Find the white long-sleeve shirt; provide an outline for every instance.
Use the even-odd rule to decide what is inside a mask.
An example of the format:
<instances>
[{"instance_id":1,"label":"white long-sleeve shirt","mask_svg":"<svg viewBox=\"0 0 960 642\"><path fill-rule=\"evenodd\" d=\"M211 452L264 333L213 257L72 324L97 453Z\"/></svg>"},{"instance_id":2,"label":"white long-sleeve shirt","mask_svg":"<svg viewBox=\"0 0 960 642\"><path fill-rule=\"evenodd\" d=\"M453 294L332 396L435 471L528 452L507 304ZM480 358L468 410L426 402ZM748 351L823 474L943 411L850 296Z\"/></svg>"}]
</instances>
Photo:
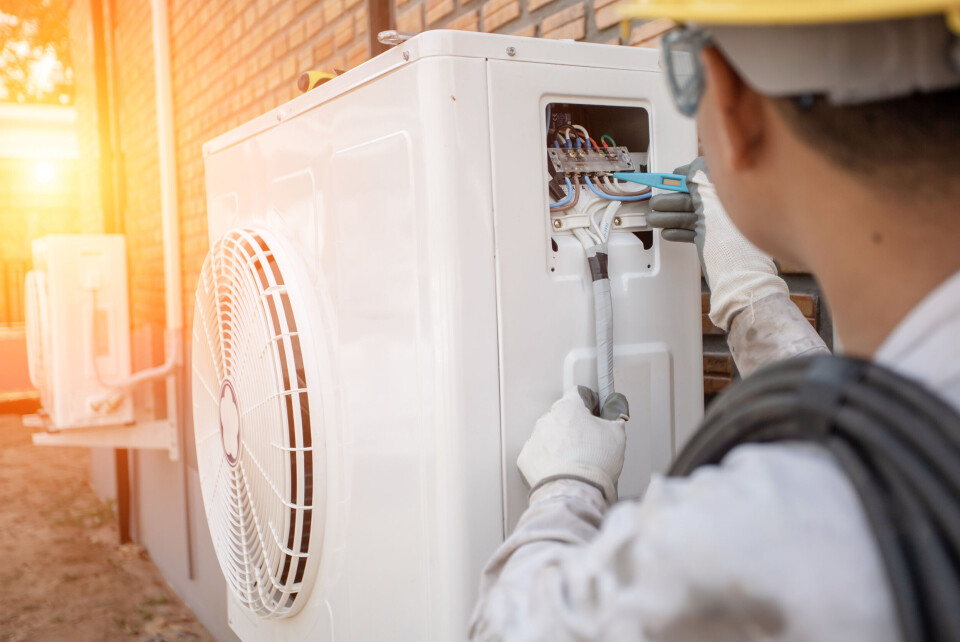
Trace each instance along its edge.
<instances>
[{"instance_id":1,"label":"white long-sleeve shirt","mask_svg":"<svg viewBox=\"0 0 960 642\"><path fill-rule=\"evenodd\" d=\"M883 564L855 490L830 454L816 445L786 444L738 446L717 466L704 466L688 478L654 477L642 502L623 501L608 510L598 490L573 480L560 480L545 485L531 496L528 510L484 570L470 637L479 640L631 640L655 642L792 641L894 642L899 639L896 616ZM922 382L960 410L960 277L958 273L929 295L897 327L874 357L879 363ZM746 373L772 360L826 350L788 298L777 294L754 304L735 318L728 338L739 368Z\"/></svg>"}]
</instances>

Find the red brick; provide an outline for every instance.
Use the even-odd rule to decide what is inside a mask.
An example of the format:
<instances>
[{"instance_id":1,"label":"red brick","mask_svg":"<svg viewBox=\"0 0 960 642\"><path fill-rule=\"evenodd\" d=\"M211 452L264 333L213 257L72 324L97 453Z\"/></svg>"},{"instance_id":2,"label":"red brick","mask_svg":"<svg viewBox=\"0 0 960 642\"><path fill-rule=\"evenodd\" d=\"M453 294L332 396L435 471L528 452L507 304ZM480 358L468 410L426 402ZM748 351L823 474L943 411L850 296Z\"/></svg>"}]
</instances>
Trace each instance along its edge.
<instances>
[{"instance_id":1,"label":"red brick","mask_svg":"<svg viewBox=\"0 0 960 642\"><path fill-rule=\"evenodd\" d=\"M288 34L288 45L291 50L295 49L306 40L306 23L301 21L294 24L291 28Z\"/></svg>"},{"instance_id":2,"label":"red brick","mask_svg":"<svg viewBox=\"0 0 960 642\"><path fill-rule=\"evenodd\" d=\"M521 14L521 8L519 0L489 0L482 6L483 26L485 31L491 32L495 31L504 25L518 18Z\"/></svg>"},{"instance_id":3,"label":"red brick","mask_svg":"<svg viewBox=\"0 0 960 642\"><path fill-rule=\"evenodd\" d=\"M535 37L537 30L537 25L533 24L514 32L511 34L521 37Z\"/></svg>"},{"instance_id":4,"label":"red brick","mask_svg":"<svg viewBox=\"0 0 960 642\"><path fill-rule=\"evenodd\" d=\"M809 273L809 270L799 265L784 261L779 262L780 272L783 274L805 274Z\"/></svg>"},{"instance_id":5,"label":"red brick","mask_svg":"<svg viewBox=\"0 0 960 642\"><path fill-rule=\"evenodd\" d=\"M790 298L793 302L800 310L803 315L808 318L815 318L817 313L818 297L815 295L795 294L791 294Z\"/></svg>"},{"instance_id":6,"label":"red brick","mask_svg":"<svg viewBox=\"0 0 960 642\"><path fill-rule=\"evenodd\" d=\"M306 29L306 34L307 38L312 38L322 29L325 23L322 8L318 7L306 15L304 22Z\"/></svg>"},{"instance_id":7,"label":"red brick","mask_svg":"<svg viewBox=\"0 0 960 642\"><path fill-rule=\"evenodd\" d=\"M297 69L297 62L295 57L291 55L282 61L282 75L283 81L296 85L297 80L300 70Z\"/></svg>"},{"instance_id":8,"label":"red brick","mask_svg":"<svg viewBox=\"0 0 960 642\"><path fill-rule=\"evenodd\" d=\"M703 382L704 386L704 394L708 395L720 393L732 383L732 377L727 377L706 375Z\"/></svg>"},{"instance_id":9,"label":"red brick","mask_svg":"<svg viewBox=\"0 0 960 642\"><path fill-rule=\"evenodd\" d=\"M365 6L363 6L355 12L354 19L356 32L358 38L367 33L367 10Z\"/></svg>"},{"instance_id":10,"label":"red brick","mask_svg":"<svg viewBox=\"0 0 960 642\"><path fill-rule=\"evenodd\" d=\"M413 33L418 33L423 31L423 6L418 4L404 13L398 16L396 22L398 30Z\"/></svg>"},{"instance_id":11,"label":"red brick","mask_svg":"<svg viewBox=\"0 0 960 642\"><path fill-rule=\"evenodd\" d=\"M242 23L243 32L244 31L248 33L255 23L257 18L256 6L250 6L243 12Z\"/></svg>"},{"instance_id":12,"label":"red brick","mask_svg":"<svg viewBox=\"0 0 960 642\"><path fill-rule=\"evenodd\" d=\"M664 33L678 26L674 21L667 19L656 19L641 25L632 30L629 41L629 45L653 48L658 47L660 39Z\"/></svg>"},{"instance_id":13,"label":"red brick","mask_svg":"<svg viewBox=\"0 0 960 642\"><path fill-rule=\"evenodd\" d=\"M348 53L348 66L351 68L355 67L366 61L369 57L367 43L360 43L353 47Z\"/></svg>"},{"instance_id":14,"label":"red brick","mask_svg":"<svg viewBox=\"0 0 960 642\"><path fill-rule=\"evenodd\" d=\"M458 17L448 24L447 24L445 28L450 29L470 31L479 31L479 14L478 10L474 10Z\"/></svg>"},{"instance_id":15,"label":"red brick","mask_svg":"<svg viewBox=\"0 0 960 642\"><path fill-rule=\"evenodd\" d=\"M705 352L703 356L703 369L705 373L716 375L721 375L732 376L733 372L733 360L731 355L727 353L709 353Z\"/></svg>"},{"instance_id":16,"label":"red brick","mask_svg":"<svg viewBox=\"0 0 960 642\"><path fill-rule=\"evenodd\" d=\"M316 64L320 64L328 60L334 53L334 39L332 35L329 35L322 38L315 43L313 47L313 56Z\"/></svg>"},{"instance_id":17,"label":"red brick","mask_svg":"<svg viewBox=\"0 0 960 642\"><path fill-rule=\"evenodd\" d=\"M594 0L594 21L598 30L603 30L619 23L622 19L618 11L619 7L619 3L615 0Z\"/></svg>"},{"instance_id":18,"label":"red brick","mask_svg":"<svg viewBox=\"0 0 960 642\"><path fill-rule=\"evenodd\" d=\"M721 336L725 334L723 330L714 325L707 314L702 314L702 334L709 336Z\"/></svg>"},{"instance_id":19,"label":"red brick","mask_svg":"<svg viewBox=\"0 0 960 642\"><path fill-rule=\"evenodd\" d=\"M351 43L354 38L354 28L353 21L348 18L339 23L336 27L334 32L335 44L338 49L342 48Z\"/></svg>"},{"instance_id":20,"label":"red brick","mask_svg":"<svg viewBox=\"0 0 960 642\"><path fill-rule=\"evenodd\" d=\"M325 0L323 6L323 13L326 23L329 24L333 22L343 14L343 4L342 0Z\"/></svg>"},{"instance_id":21,"label":"red brick","mask_svg":"<svg viewBox=\"0 0 960 642\"><path fill-rule=\"evenodd\" d=\"M284 28L292 24L295 16L295 5L291 2L288 1L281 6L277 17L280 28Z\"/></svg>"},{"instance_id":22,"label":"red brick","mask_svg":"<svg viewBox=\"0 0 960 642\"><path fill-rule=\"evenodd\" d=\"M527 7L528 11L532 12L555 1L556 0L528 0Z\"/></svg>"},{"instance_id":23,"label":"red brick","mask_svg":"<svg viewBox=\"0 0 960 642\"><path fill-rule=\"evenodd\" d=\"M584 3L580 3L551 15L544 19L542 23L542 33L544 37L559 37L550 35L550 34L585 19L585 7Z\"/></svg>"},{"instance_id":24,"label":"red brick","mask_svg":"<svg viewBox=\"0 0 960 642\"><path fill-rule=\"evenodd\" d=\"M431 25L448 16L454 11L455 7L454 0L427 0L426 9L426 24Z\"/></svg>"}]
</instances>

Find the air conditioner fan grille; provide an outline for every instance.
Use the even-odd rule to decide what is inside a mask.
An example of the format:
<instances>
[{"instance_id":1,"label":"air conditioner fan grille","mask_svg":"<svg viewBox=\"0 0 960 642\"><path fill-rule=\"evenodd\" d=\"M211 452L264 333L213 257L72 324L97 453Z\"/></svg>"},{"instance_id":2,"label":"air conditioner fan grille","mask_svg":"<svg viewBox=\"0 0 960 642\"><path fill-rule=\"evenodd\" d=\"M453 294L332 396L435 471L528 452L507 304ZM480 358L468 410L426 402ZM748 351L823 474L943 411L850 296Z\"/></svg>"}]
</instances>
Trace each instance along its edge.
<instances>
[{"instance_id":1,"label":"air conditioner fan grille","mask_svg":"<svg viewBox=\"0 0 960 642\"><path fill-rule=\"evenodd\" d=\"M311 533L315 526L313 501L315 468L307 361L313 356L304 352L295 298L303 294L291 289L275 253L278 243L261 230L233 229L215 244L204 262L197 291L193 336L194 421L197 438L198 461L206 511L215 548L229 586L244 605L263 618L286 617L296 612L305 598L303 580L309 561Z\"/></svg>"}]
</instances>

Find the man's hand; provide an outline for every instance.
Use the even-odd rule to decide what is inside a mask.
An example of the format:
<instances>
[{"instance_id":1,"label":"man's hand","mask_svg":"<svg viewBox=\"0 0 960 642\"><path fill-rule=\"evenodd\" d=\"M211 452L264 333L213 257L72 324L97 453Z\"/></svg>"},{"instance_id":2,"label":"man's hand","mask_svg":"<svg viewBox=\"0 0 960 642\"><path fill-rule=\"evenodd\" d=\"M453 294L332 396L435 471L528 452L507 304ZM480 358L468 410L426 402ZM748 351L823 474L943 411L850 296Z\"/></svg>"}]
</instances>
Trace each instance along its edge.
<instances>
[{"instance_id":1,"label":"man's hand","mask_svg":"<svg viewBox=\"0 0 960 642\"><path fill-rule=\"evenodd\" d=\"M693 242L697 247L703 273L711 290L710 317L713 323L725 331L729 331L731 322L735 315L753 303L773 294L789 294L786 284L779 276L774 261L743 236L728 217L707 174L704 158L700 157L688 165L677 168L674 173L686 175L690 194L659 194L650 199L651 212L646 216L649 226L663 229L662 238L673 241Z\"/></svg>"},{"instance_id":2,"label":"man's hand","mask_svg":"<svg viewBox=\"0 0 960 642\"><path fill-rule=\"evenodd\" d=\"M623 466L626 441L625 423L629 416L627 400L622 394L614 393L606 401L602 409L597 408L597 397L593 391L583 386L569 390L536 424L533 433L524 446L516 464L533 491L549 481L560 479L572 479L585 482L601 490L608 504L616 500L616 484Z\"/></svg>"}]
</instances>

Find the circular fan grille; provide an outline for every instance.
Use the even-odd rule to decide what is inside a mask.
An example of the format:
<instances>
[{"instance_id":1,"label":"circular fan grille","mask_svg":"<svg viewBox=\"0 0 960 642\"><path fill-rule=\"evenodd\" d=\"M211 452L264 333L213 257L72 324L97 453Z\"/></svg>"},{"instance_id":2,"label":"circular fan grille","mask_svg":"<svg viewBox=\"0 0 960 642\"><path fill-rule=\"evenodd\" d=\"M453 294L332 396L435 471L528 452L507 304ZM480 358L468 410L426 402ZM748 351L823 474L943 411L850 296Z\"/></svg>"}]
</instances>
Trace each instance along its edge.
<instances>
[{"instance_id":1,"label":"circular fan grille","mask_svg":"<svg viewBox=\"0 0 960 642\"><path fill-rule=\"evenodd\" d=\"M296 277L292 254L274 237L261 230L239 229L228 232L206 256L197 290L193 334L193 395L198 464L205 508L216 553L229 586L244 605L263 618L278 618L295 614L306 600L312 568L318 555L310 556L311 548L318 549L321 517L314 506L314 486L322 481L311 422L311 406L316 410L309 387L316 372L313 351L305 348L309 289L292 285L307 282Z\"/></svg>"}]
</instances>

